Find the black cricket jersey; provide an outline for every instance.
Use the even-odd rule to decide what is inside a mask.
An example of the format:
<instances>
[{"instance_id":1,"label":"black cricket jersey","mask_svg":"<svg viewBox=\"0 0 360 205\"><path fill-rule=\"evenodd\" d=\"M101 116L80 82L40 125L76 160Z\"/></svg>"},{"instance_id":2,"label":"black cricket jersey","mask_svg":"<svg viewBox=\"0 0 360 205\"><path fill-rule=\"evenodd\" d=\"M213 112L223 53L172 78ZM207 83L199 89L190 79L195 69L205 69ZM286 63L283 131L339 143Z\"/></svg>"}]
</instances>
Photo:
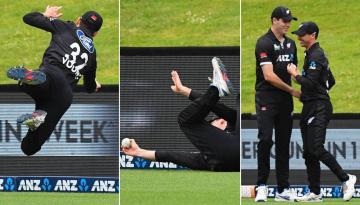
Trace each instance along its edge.
<instances>
[{"instance_id":1,"label":"black cricket jersey","mask_svg":"<svg viewBox=\"0 0 360 205\"><path fill-rule=\"evenodd\" d=\"M96 87L95 81L97 64L96 59L96 52L91 34L88 30L81 27L77 27L74 22L68 21L63 21L59 19L50 19L38 12L33 12L25 15L23 19L25 23L51 33L53 35L49 46L44 53L42 63L39 68L44 68L51 67L52 70L57 68L62 70L67 80L68 84L72 87L74 87L82 76L84 76L84 85L88 93L89 92L94 92Z\"/></svg>"},{"instance_id":2,"label":"black cricket jersey","mask_svg":"<svg viewBox=\"0 0 360 205\"><path fill-rule=\"evenodd\" d=\"M301 84L301 95L300 100L303 102L314 100L330 100L328 92L331 87L335 82L331 73L328 60L323 50L320 46L318 42L316 42L305 52L305 56L303 68L302 75L296 76L296 80Z\"/></svg>"},{"instance_id":3,"label":"black cricket jersey","mask_svg":"<svg viewBox=\"0 0 360 205\"><path fill-rule=\"evenodd\" d=\"M284 96L288 99L290 94L275 87L265 80L261 66L267 64L272 64L274 73L283 81L289 85L291 85L291 77L287 71L287 65L291 63L297 65L297 51L295 42L291 39L284 35L285 40L281 43L276 37L270 28L269 31L258 39L256 45L255 53L256 61L256 83L255 87L257 95L256 101L269 102L278 102L282 101Z\"/></svg>"}]
</instances>

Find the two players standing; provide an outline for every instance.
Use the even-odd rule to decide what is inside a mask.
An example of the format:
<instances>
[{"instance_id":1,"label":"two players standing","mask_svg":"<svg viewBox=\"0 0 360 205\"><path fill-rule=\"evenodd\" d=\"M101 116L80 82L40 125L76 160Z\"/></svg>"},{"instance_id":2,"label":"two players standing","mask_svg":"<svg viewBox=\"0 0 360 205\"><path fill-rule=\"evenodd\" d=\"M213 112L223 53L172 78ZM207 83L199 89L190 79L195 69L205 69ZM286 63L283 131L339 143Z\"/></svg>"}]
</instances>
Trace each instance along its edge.
<instances>
[{"instance_id":1,"label":"two players standing","mask_svg":"<svg viewBox=\"0 0 360 205\"><path fill-rule=\"evenodd\" d=\"M330 89L335 83L326 56L316 40L319 34L319 27L313 22L303 22L298 29L292 33L297 35L301 45L305 50L306 54L302 76L297 68L296 44L285 35L290 27L291 21L298 19L293 16L288 8L280 6L274 9L271 16L272 25L270 30L257 41L255 54L256 58L256 92L255 97L258 126L258 174L256 202L266 201L268 192L266 184L270 169L270 151L273 144L272 137L273 128L275 131L276 171L278 190L275 197L275 201L289 201L322 202L322 197L320 190L320 161L326 165L338 178L342 182L343 198L346 202L351 199L355 191L356 176L345 173L334 157L324 147L327 126L332 115L332 107L328 93ZM299 98L303 105L300 126L303 140L304 158L310 186L310 192L300 198L294 195L289 188L289 146L292 127L292 117L293 105L292 96ZM301 85L301 92L294 90L291 86L291 78Z\"/></svg>"}]
</instances>

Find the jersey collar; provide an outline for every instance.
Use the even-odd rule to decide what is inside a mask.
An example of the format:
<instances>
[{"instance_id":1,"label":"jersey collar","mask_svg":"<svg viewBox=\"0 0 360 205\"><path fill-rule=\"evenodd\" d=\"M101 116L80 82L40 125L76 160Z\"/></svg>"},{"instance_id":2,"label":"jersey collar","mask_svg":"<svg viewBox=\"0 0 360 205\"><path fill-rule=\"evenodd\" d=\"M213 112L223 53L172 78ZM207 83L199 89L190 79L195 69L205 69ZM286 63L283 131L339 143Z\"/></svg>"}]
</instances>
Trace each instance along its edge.
<instances>
[{"instance_id":1,"label":"jersey collar","mask_svg":"<svg viewBox=\"0 0 360 205\"><path fill-rule=\"evenodd\" d=\"M305 51L306 55L308 55L318 48L320 47L319 42L317 42L313 44L309 49Z\"/></svg>"}]
</instances>

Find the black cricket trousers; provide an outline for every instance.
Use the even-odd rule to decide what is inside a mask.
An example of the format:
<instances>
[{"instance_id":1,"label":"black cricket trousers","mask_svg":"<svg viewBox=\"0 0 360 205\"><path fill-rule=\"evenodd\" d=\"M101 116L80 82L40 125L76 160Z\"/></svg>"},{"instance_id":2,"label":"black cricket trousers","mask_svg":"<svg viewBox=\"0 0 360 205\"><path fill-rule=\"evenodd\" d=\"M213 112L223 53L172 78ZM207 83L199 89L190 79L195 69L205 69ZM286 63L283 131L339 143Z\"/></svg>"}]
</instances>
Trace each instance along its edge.
<instances>
[{"instance_id":1,"label":"black cricket trousers","mask_svg":"<svg viewBox=\"0 0 360 205\"><path fill-rule=\"evenodd\" d=\"M257 185L267 184L270 170L270 157L271 149L274 143L272 139L273 133L273 129L275 129L275 164L277 184L279 193L283 192L283 189L289 187L289 147L292 128L292 114L293 108L292 99L285 100L281 103L262 105L257 103L256 107L258 130L258 135L259 141L257 147L257 152L258 174Z\"/></svg>"},{"instance_id":2,"label":"black cricket trousers","mask_svg":"<svg viewBox=\"0 0 360 205\"><path fill-rule=\"evenodd\" d=\"M228 107L221 103L218 103L218 88L211 86L203 96L195 91L191 91L189 99L193 101L184 109L178 114L178 122L181 129L190 141L200 152L178 152L156 151L155 156L157 161L168 161L197 170L226 171L240 171L240 136L231 134L225 131L215 127L205 120L210 111L214 112L217 116L226 120L230 125L232 127L239 129L237 125L237 111Z\"/></svg>"},{"instance_id":3,"label":"black cricket trousers","mask_svg":"<svg viewBox=\"0 0 360 205\"><path fill-rule=\"evenodd\" d=\"M44 123L39 126L35 131L28 130L26 136L22 139L21 148L24 153L29 156L33 155L39 151L41 147L50 136L63 115L71 105L73 96L71 86L68 84L64 74L59 68L52 66L40 67L40 70L46 74L46 82L39 85L33 85L21 84L20 87L21 90L26 93L34 99L35 103L35 110L43 110L47 112L47 115Z\"/></svg>"},{"instance_id":4,"label":"black cricket trousers","mask_svg":"<svg viewBox=\"0 0 360 205\"><path fill-rule=\"evenodd\" d=\"M306 168L308 176L309 186L310 191L316 194L320 194L320 161L326 165L337 177L342 182L346 181L348 178L347 174L344 171L333 156L326 150L324 146L326 135L326 129L331 117L332 113L332 103L328 100L316 100L308 102L304 102L301 117L300 125L303 142L303 157L305 160Z\"/></svg>"}]
</instances>

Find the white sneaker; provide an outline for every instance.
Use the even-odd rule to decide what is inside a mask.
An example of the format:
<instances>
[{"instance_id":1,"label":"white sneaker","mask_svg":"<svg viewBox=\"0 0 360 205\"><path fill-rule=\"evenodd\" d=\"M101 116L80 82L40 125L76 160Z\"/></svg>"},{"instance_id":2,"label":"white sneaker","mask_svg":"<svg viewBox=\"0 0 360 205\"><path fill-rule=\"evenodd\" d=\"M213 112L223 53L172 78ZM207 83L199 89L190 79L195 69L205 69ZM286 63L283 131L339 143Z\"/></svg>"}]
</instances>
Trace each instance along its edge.
<instances>
[{"instance_id":1,"label":"white sneaker","mask_svg":"<svg viewBox=\"0 0 360 205\"><path fill-rule=\"evenodd\" d=\"M261 185L256 188L256 193L255 202L265 202L267 201L268 191L268 187L265 185Z\"/></svg>"},{"instance_id":2,"label":"white sneaker","mask_svg":"<svg viewBox=\"0 0 360 205\"><path fill-rule=\"evenodd\" d=\"M294 202L295 197L296 199L295 193L294 193L289 189L284 189L283 192L280 193L276 192L275 199L273 200L280 202L286 201L287 202Z\"/></svg>"},{"instance_id":3,"label":"white sneaker","mask_svg":"<svg viewBox=\"0 0 360 205\"><path fill-rule=\"evenodd\" d=\"M343 194L343 200L348 201L352 198L354 193L355 193L355 189L354 185L355 185L357 179L355 175L352 175L348 174L349 178L346 182L344 182L342 186Z\"/></svg>"},{"instance_id":4,"label":"white sneaker","mask_svg":"<svg viewBox=\"0 0 360 205\"><path fill-rule=\"evenodd\" d=\"M227 72L224 65L223 65L221 60L219 58L215 57L212 60L213 72L213 76L211 85L217 87L219 91L219 97L227 96L228 95L233 93L233 87L227 75Z\"/></svg>"},{"instance_id":5,"label":"white sneaker","mask_svg":"<svg viewBox=\"0 0 360 205\"><path fill-rule=\"evenodd\" d=\"M311 192L308 193L303 196L299 197L297 197L295 198L295 202L320 202L324 201L322 199L322 194L316 195L315 193Z\"/></svg>"}]
</instances>

